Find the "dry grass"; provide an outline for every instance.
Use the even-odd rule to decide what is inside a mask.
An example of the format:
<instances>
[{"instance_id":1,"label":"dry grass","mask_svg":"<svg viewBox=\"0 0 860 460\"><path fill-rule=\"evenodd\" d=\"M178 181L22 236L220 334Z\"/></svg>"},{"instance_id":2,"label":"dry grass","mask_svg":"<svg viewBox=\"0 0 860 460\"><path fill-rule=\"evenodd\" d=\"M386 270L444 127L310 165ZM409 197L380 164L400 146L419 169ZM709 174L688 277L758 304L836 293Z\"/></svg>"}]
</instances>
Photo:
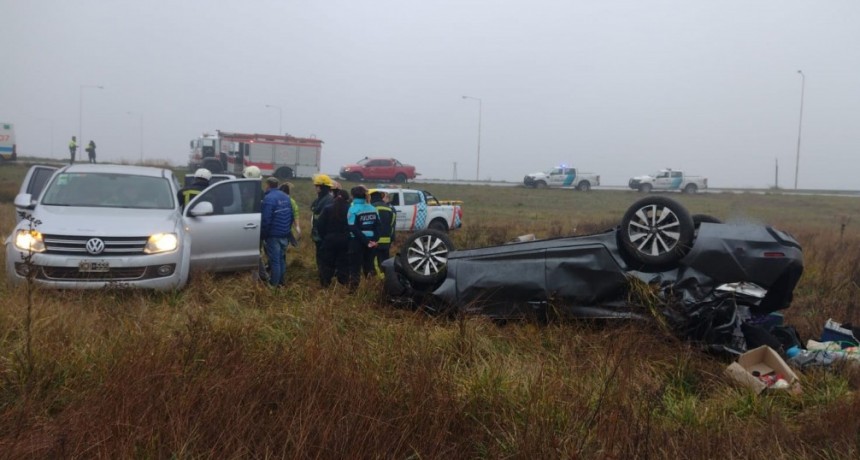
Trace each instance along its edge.
<instances>
[{"instance_id":1,"label":"dry grass","mask_svg":"<svg viewBox=\"0 0 860 460\"><path fill-rule=\"evenodd\" d=\"M23 354L25 290L0 285L0 453L2 458L619 458L856 458L860 452L859 373L850 369L804 374L802 395L777 394L757 396L735 386L721 373L726 363L674 338L654 324L617 322L509 323L502 327L480 317L438 318L389 307L377 280L369 280L353 295L338 287L318 290L310 245L290 254L290 288L276 292L252 282L248 274L224 276L197 275L183 293L125 291L68 292L38 291L35 296L32 369ZM825 223L835 211L850 215L854 201L827 201L815 215L793 220L792 215L816 209L809 206L783 207L782 197L772 197L778 220L805 245L806 271L786 317L806 338L816 336L827 317L856 322L860 233L850 225L843 236ZM527 232L541 237L591 231L611 226L635 194L605 193L578 194L565 191L509 191L535 219L521 219L497 201L502 190L453 186L435 195L466 199L466 227L453 236L461 248L498 243ZM692 209L726 218L725 211L741 206L734 196L683 197ZM0 205L0 230L6 234L12 226L11 205ZM770 210L766 197L749 197L743 207ZM578 209L569 220L551 208L560 203ZM296 196L306 206L310 195L299 182Z\"/></svg>"}]
</instances>

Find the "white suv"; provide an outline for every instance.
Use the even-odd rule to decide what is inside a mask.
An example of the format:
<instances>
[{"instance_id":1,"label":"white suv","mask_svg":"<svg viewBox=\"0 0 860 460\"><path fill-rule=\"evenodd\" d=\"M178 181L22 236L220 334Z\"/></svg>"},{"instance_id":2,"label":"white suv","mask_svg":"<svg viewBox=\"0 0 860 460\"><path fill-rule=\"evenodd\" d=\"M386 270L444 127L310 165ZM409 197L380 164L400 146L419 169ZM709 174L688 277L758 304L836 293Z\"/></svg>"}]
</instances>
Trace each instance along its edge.
<instances>
[{"instance_id":1,"label":"white suv","mask_svg":"<svg viewBox=\"0 0 860 460\"><path fill-rule=\"evenodd\" d=\"M99 288L107 286L137 287L165 290L183 288L193 270L223 271L252 270L258 268L259 252L261 185L259 179L241 179L227 180L211 185L182 209L177 200L178 182L171 170L150 167L98 164L77 164L58 169L44 166L34 166L28 172L15 201L18 223L6 242L6 269L8 279L16 284L25 280L29 274L38 285L61 288Z\"/></svg>"}]
</instances>

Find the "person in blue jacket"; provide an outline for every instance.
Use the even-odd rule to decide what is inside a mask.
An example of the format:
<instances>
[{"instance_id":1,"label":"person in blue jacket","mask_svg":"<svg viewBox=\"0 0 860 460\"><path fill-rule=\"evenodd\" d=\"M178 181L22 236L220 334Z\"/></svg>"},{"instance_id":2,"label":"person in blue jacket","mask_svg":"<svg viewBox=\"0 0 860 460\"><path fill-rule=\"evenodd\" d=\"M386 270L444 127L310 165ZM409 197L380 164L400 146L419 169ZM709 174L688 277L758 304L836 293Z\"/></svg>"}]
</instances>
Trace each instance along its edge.
<instances>
[{"instance_id":1,"label":"person in blue jacket","mask_svg":"<svg viewBox=\"0 0 860 460\"><path fill-rule=\"evenodd\" d=\"M269 263L271 272L269 282L272 286L279 286L284 278L286 270L286 250L293 221L292 207L290 197L279 189L279 180L274 177L270 177L266 180L267 188L261 206L261 237Z\"/></svg>"},{"instance_id":2,"label":"person in blue jacket","mask_svg":"<svg viewBox=\"0 0 860 460\"><path fill-rule=\"evenodd\" d=\"M367 189L361 185L350 189L353 200L347 214L347 222L350 232L349 253L350 275L350 285L354 288L359 283L361 271L368 277L375 273L373 261L379 238L381 226L378 213L375 207L367 202Z\"/></svg>"}]
</instances>

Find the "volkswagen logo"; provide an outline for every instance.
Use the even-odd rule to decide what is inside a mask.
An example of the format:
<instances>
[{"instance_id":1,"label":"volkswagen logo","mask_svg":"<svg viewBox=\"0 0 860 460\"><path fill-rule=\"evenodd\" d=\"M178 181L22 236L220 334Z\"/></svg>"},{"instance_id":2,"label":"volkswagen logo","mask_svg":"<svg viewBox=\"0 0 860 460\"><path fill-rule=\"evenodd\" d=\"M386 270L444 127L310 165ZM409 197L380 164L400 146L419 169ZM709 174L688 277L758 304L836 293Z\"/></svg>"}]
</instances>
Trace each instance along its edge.
<instances>
[{"instance_id":1,"label":"volkswagen logo","mask_svg":"<svg viewBox=\"0 0 860 460\"><path fill-rule=\"evenodd\" d=\"M105 248L104 240L97 238L92 238L86 242L86 249L89 254L97 255L103 252Z\"/></svg>"}]
</instances>

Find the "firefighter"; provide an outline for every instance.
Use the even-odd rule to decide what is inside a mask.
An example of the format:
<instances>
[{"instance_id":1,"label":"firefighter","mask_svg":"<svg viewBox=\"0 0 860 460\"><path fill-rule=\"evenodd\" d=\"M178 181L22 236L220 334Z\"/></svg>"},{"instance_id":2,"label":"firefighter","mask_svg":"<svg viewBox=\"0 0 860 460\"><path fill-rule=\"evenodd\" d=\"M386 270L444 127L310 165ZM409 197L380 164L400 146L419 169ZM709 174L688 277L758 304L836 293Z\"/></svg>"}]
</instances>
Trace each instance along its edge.
<instances>
[{"instance_id":1,"label":"firefighter","mask_svg":"<svg viewBox=\"0 0 860 460\"><path fill-rule=\"evenodd\" d=\"M382 278L383 274L381 266L382 262L390 257L390 248L395 239L396 213L390 205L390 198L386 193L379 190L369 190L371 204L375 207L379 215L380 225L380 233L374 259L374 266L377 276Z\"/></svg>"},{"instance_id":2,"label":"firefighter","mask_svg":"<svg viewBox=\"0 0 860 460\"><path fill-rule=\"evenodd\" d=\"M212 174L207 168L201 168L195 171L193 182L189 185L180 189L177 195L178 197L178 201L183 209L195 196L199 194L209 186Z\"/></svg>"},{"instance_id":3,"label":"firefighter","mask_svg":"<svg viewBox=\"0 0 860 460\"><path fill-rule=\"evenodd\" d=\"M317 197L311 204L312 220L311 233L311 237L315 244L316 248L316 259L317 267L319 270L321 257L322 239L319 234L318 227L318 220L323 210L327 207L332 205L333 197L331 192L332 182L331 178L325 174L318 174L313 177L312 181L316 189Z\"/></svg>"},{"instance_id":4,"label":"firefighter","mask_svg":"<svg viewBox=\"0 0 860 460\"><path fill-rule=\"evenodd\" d=\"M348 197L339 193L334 195L333 203L323 210L318 220L318 233L322 239L318 271L321 284L324 288L330 285L332 278L336 276L338 283L344 285L348 284L350 269L349 252L350 232L347 222L348 211L350 206Z\"/></svg>"},{"instance_id":5,"label":"firefighter","mask_svg":"<svg viewBox=\"0 0 860 460\"><path fill-rule=\"evenodd\" d=\"M378 245L380 230L379 214L373 206L366 202L367 190L364 186L358 186L351 189L352 201L347 216L347 221L350 231L349 256L350 270L350 286L354 289L358 284L362 271L366 277L374 273L374 260L375 250Z\"/></svg>"},{"instance_id":6,"label":"firefighter","mask_svg":"<svg viewBox=\"0 0 860 460\"><path fill-rule=\"evenodd\" d=\"M244 168L242 176L245 178L259 179L262 175L259 167L251 165Z\"/></svg>"}]
</instances>

